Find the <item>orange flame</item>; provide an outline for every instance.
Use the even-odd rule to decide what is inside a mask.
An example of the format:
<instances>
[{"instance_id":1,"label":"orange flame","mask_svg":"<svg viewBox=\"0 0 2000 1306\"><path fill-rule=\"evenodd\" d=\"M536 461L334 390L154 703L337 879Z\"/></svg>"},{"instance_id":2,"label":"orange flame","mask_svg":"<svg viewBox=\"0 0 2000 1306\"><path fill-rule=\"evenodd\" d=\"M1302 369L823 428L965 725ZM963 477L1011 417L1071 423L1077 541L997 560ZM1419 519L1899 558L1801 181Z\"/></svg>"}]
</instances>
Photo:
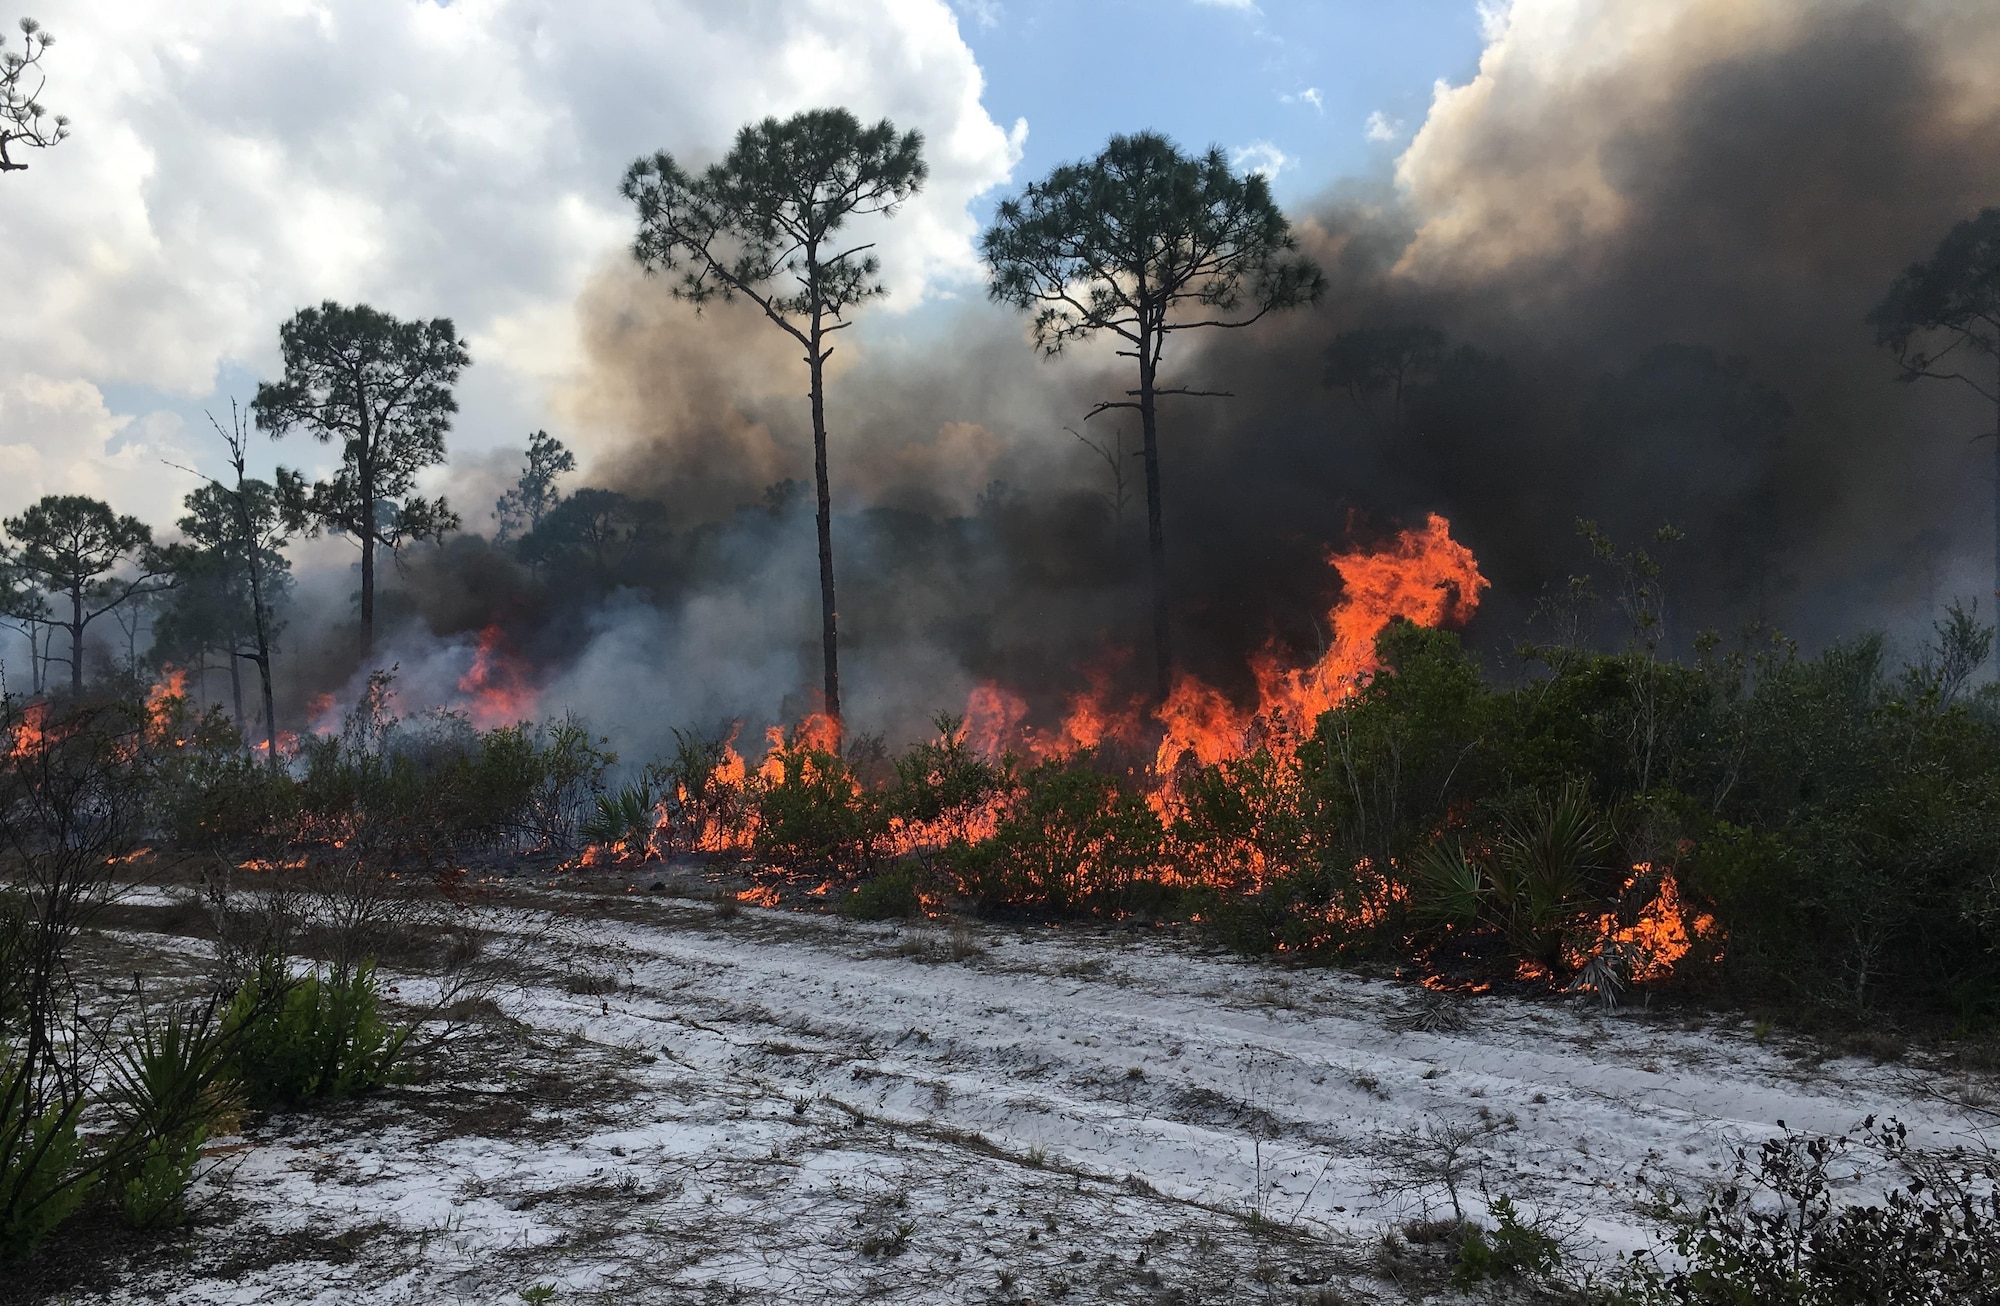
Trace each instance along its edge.
<instances>
[{"instance_id":1,"label":"orange flame","mask_svg":"<svg viewBox=\"0 0 2000 1306\"><path fill-rule=\"evenodd\" d=\"M1258 685L1258 703L1253 712L1240 712L1217 691L1186 675L1178 679L1158 716L1167 729L1154 762L1155 775L1166 779L1187 754L1206 766L1240 757L1260 738L1285 760L1323 715L1355 694L1378 669L1376 638L1398 617L1426 627L1468 621L1488 585L1470 550L1450 537L1447 519L1432 513L1422 528L1401 531L1386 548L1329 554L1328 561L1343 581L1340 598L1326 616L1334 636L1325 653L1310 666L1286 668L1275 650L1267 649L1251 663Z\"/></svg>"},{"instance_id":2,"label":"orange flame","mask_svg":"<svg viewBox=\"0 0 2000 1306\"><path fill-rule=\"evenodd\" d=\"M457 691L466 697L464 707L474 726L482 730L517 724L534 717L538 695L506 648L503 634L498 626L488 625L480 633L472 665L457 683Z\"/></svg>"},{"instance_id":3,"label":"orange flame","mask_svg":"<svg viewBox=\"0 0 2000 1306\"><path fill-rule=\"evenodd\" d=\"M45 725L47 712L46 703L31 703L24 709L21 719L14 728L14 734L9 754L10 758L19 759L40 754L49 743Z\"/></svg>"},{"instance_id":4,"label":"orange flame","mask_svg":"<svg viewBox=\"0 0 2000 1306\"><path fill-rule=\"evenodd\" d=\"M184 747L188 741L174 732L186 708L186 686L187 674L184 670L166 667L161 680L150 687L145 698L148 737L157 743L169 743L175 747Z\"/></svg>"},{"instance_id":5,"label":"orange flame","mask_svg":"<svg viewBox=\"0 0 2000 1306\"><path fill-rule=\"evenodd\" d=\"M1019 695L995 683L988 682L977 686L969 696L964 716L966 746L975 752L995 758L1007 750L1021 751L1026 741L1019 728L1029 713L1028 703Z\"/></svg>"},{"instance_id":6,"label":"orange flame","mask_svg":"<svg viewBox=\"0 0 2000 1306\"><path fill-rule=\"evenodd\" d=\"M1578 970L1593 957L1612 951L1623 957L1629 980L1641 983L1665 978L1690 950L1694 941L1712 935L1716 924L1712 914L1697 914L1690 919L1672 870L1662 870L1656 892L1630 925L1621 924L1617 912L1600 914L1594 943L1588 948L1571 949L1565 961ZM1620 891L1623 895L1655 871L1651 863L1638 863Z\"/></svg>"},{"instance_id":7,"label":"orange flame","mask_svg":"<svg viewBox=\"0 0 2000 1306\"><path fill-rule=\"evenodd\" d=\"M306 713L309 724L308 728L313 734L324 735L339 732L341 724L335 697L330 691L313 695L307 704Z\"/></svg>"}]
</instances>

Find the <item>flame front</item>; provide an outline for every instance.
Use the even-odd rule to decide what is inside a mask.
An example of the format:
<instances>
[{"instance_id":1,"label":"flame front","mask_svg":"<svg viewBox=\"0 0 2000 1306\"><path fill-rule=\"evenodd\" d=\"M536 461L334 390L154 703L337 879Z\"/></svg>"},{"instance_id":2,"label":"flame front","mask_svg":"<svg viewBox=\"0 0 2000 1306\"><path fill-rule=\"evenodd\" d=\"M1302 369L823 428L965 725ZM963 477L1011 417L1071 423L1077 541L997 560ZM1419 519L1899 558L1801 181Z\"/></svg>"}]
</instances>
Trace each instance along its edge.
<instances>
[{"instance_id":1,"label":"flame front","mask_svg":"<svg viewBox=\"0 0 2000 1306\"><path fill-rule=\"evenodd\" d=\"M960 737L937 740L1010 766L1063 760L1094 750L1103 765L1124 765L1167 830L1170 850L1182 837L1181 783L1189 769L1252 765L1271 789L1297 778L1301 748L1325 715L1360 693L1381 668L1376 641L1399 618L1427 628L1468 621L1489 585L1470 550L1452 538L1447 520L1432 514L1421 527L1400 532L1383 547L1330 552L1326 560L1340 580L1340 595L1325 617L1333 638L1321 656L1300 666L1269 647L1251 659L1257 701L1243 706L1191 673L1178 675L1166 700L1148 713L1137 698L1120 698L1113 683L1118 654L1085 671L1087 686L1068 697L1058 729L1037 727L1028 698L999 682L980 683L967 698ZM861 782L837 761L838 725L816 711L790 729L768 727L765 755L753 769L737 750L733 733L697 793L682 782L658 801L654 833L640 846L590 848L583 862L663 856L669 847L712 853L745 853L756 838L758 795L782 784L833 779L862 794ZM1689 916L1672 874L1638 865L1620 896L1651 887L1652 897L1640 911L1584 917L1563 960L1577 970L1595 956L1615 953L1634 982L1662 979L1715 924L1706 916ZM1394 863L1356 865L1353 887L1278 949L1315 948L1382 925L1409 902L1410 887ZM929 819L893 817L878 853L902 854L990 840L1011 817L1012 792L1004 783L994 796ZM1266 866L1266 852L1247 842L1241 847L1208 847L1197 871L1178 853L1146 871L1164 884L1200 883L1231 892L1255 891L1286 867ZM1117 875L1116 848L1091 845L1081 851L1080 878ZM764 881L736 896L747 904L776 905L783 895ZM815 870L809 896L830 897L833 885ZM1525 961L1516 978L1547 980L1547 968Z\"/></svg>"},{"instance_id":2,"label":"flame front","mask_svg":"<svg viewBox=\"0 0 2000 1306\"><path fill-rule=\"evenodd\" d=\"M1376 638L1397 617L1430 627L1468 621L1488 584L1470 550L1451 537L1447 519L1432 513L1421 528L1402 531L1384 548L1329 553L1327 562L1341 580L1341 595L1326 617L1334 638L1319 659L1305 666L1288 666L1277 650L1268 648L1251 660L1259 697L1254 707L1240 707L1219 690L1190 674L1177 675L1167 698L1150 716L1158 737L1149 765L1148 790L1157 810L1170 815L1174 777L1186 765L1212 766L1242 758L1261 745L1286 765L1323 715L1350 698L1377 669ZM1109 676L1097 671L1088 691L1072 697L1059 734L1047 740L1025 724L1029 705L1015 692L990 681L973 689L965 710L968 746L993 758L1009 751L1031 758L1061 757L1113 743L1131 748L1146 733L1137 702L1115 703Z\"/></svg>"}]
</instances>

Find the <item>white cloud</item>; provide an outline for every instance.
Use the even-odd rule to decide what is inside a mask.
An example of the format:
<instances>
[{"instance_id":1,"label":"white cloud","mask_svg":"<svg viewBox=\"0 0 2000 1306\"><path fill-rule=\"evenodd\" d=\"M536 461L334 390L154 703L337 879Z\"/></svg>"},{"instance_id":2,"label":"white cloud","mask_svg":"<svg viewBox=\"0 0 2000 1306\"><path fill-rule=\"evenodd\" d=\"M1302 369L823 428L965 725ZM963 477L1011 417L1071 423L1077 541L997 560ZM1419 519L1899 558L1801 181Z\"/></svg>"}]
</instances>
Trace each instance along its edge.
<instances>
[{"instance_id":1,"label":"white cloud","mask_svg":"<svg viewBox=\"0 0 2000 1306\"><path fill-rule=\"evenodd\" d=\"M1198 6L1228 9L1248 13L1262 13L1254 0L1193 0Z\"/></svg>"},{"instance_id":2,"label":"white cloud","mask_svg":"<svg viewBox=\"0 0 2000 1306\"><path fill-rule=\"evenodd\" d=\"M1364 124L1364 134L1368 140L1380 143L1394 142L1401 135L1403 125L1400 120L1393 119L1380 109L1370 113Z\"/></svg>"},{"instance_id":3,"label":"white cloud","mask_svg":"<svg viewBox=\"0 0 2000 1306\"><path fill-rule=\"evenodd\" d=\"M47 493L82 493L105 499L163 530L181 510L181 498L199 482L173 465L190 465L189 440L178 419L164 413L142 420L112 414L96 386L80 379L60 379L24 372L0 374L0 485L7 487L0 511L10 514Z\"/></svg>"},{"instance_id":4,"label":"white cloud","mask_svg":"<svg viewBox=\"0 0 2000 1306\"><path fill-rule=\"evenodd\" d=\"M275 364L276 326L297 307L326 297L368 301L400 315L450 314L474 347L459 444L512 442L544 420L540 399L577 354L571 306L585 279L630 240L631 217L616 188L627 162L659 147L698 163L720 151L745 120L836 103L925 131L932 176L925 192L877 232L893 313L977 277L971 198L1008 178L1026 128L1004 131L981 107L982 77L946 0L792 0L779 19L771 0L454 0L342 0L42 0L35 12L60 39L49 55L46 105L74 119L73 138L0 181L0 245L14 254L0 330L0 383L16 411L25 377L75 399L36 407L39 422L70 422L77 454L65 463L39 444L35 490L96 484L89 456L111 415L74 396L132 385L205 396L228 361L265 375ZM0 511L15 511L30 487L17 476L0 495ZM0 429L0 450L17 448L12 430Z\"/></svg>"},{"instance_id":5,"label":"white cloud","mask_svg":"<svg viewBox=\"0 0 2000 1306\"><path fill-rule=\"evenodd\" d=\"M1294 161L1273 143L1266 140L1257 140L1230 150L1231 165L1240 172L1260 174L1268 178L1275 178L1284 167Z\"/></svg>"},{"instance_id":6,"label":"white cloud","mask_svg":"<svg viewBox=\"0 0 2000 1306\"><path fill-rule=\"evenodd\" d=\"M1285 104L1302 103L1310 105L1317 112L1324 112L1323 95L1317 87L1311 87L1295 94L1286 94L1280 97L1280 102Z\"/></svg>"}]
</instances>

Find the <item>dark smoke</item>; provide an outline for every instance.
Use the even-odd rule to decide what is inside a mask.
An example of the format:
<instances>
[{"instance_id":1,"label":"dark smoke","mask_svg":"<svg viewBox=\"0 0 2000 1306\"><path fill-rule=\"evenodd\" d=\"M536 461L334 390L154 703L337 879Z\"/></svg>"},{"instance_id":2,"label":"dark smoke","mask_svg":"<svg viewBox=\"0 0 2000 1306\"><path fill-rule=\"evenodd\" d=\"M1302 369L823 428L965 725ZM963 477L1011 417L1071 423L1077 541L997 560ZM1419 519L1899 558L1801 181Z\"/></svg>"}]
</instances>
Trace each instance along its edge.
<instances>
[{"instance_id":1,"label":"dark smoke","mask_svg":"<svg viewBox=\"0 0 2000 1306\"><path fill-rule=\"evenodd\" d=\"M1510 648L1543 593L1586 565L1574 520L1586 516L1635 545L1669 522L1687 535L1669 554L1674 639L1769 621L1812 645L1868 625L1920 626L1936 603L1986 591L1990 448L1968 444L1982 417L1949 387L1901 387L1862 319L1897 274L1961 219L2000 200L2000 106L1991 54L2000 48L2000 9L1986 3L1524 4L1489 50L1481 81L1445 97L1402 164L1397 190L1336 192L1300 217L1301 234L1334 281L1326 303L1169 356L1186 381L1236 398L1179 401L1163 419L1170 565L1190 668L1241 690L1246 656L1272 639L1309 653L1335 590L1326 552L1443 511L1496 585L1470 636L1488 652ZM902 739L988 676L1023 688L1046 709L1081 681L1081 668L1141 640L1142 499L1113 509L1110 471L1065 428L1126 381L1107 354L1039 361L1001 309L966 305L937 339L851 349L831 396L842 617L857 721ZM674 536L641 574L604 593L554 594L474 540L436 559L412 591L438 634L504 619L574 700L629 705L641 694L661 722L797 710L813 677L813 560L803 503L765 509L766 487L809 474L801 366L782 337L739 304L693 313L623 267L606 270L580 305L591 365L568 404L576 430L596 433L584 480L661 501ZM1325 385L1326 351L1343 331L1413 322L1438 327L1451 346L1398 412Z\"/></svg>"}]
</instances>

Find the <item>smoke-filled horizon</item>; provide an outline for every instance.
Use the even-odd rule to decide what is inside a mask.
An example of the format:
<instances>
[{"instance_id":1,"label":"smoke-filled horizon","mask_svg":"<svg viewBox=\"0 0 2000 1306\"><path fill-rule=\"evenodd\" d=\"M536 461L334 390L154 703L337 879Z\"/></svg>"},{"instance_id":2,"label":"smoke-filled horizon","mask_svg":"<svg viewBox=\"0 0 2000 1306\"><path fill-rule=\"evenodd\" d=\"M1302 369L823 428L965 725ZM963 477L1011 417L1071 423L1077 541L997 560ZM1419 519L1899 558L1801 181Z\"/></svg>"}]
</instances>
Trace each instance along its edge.
<instances>
[{"instance_id":1,"label":"smoke-filled horizon","mask_svg":"<svg viewBox=\"0 0 2000 1306\"><path fill-rule=\"evenodd\" d=\"M1186 668L1235 693L1249 688L1248 658L1271 642L1301 658L1317 648L1338 586L1327 553L1443 513L1494 584L1467 637L1499 654L1525 635L1538 599L1588 563L1575 521L1588 517L1630 546L1670 523L1686 537L1667 551L1670 639L1767 622L1813 646L1867 627L1919 628L1942 602L1988 593L1990 448L1969 442L1992 418L1947 385L1900 386L1864 319L1900 270L1999 195L2000 13L1976 4L1682 3L1643 6L1517 5L1470 86L1443 91L1389 186L1339 189L1292 218L1332 283L1324 303L1170 352L1172 381L1235 396L1168 401L1161 416L1169 568ZM470 632L494 624L539 679L544 709L573 706L656 750L672 726L793 717L810 706L818 632L809 509L767 489L811 475L804 372L792 344L743 304L693 311L623 262L602 268L577 305L586 362L555 403L586 466L572 481L660 502L668 535L599 586L559 592L480 540L412 555L403 585L414 623L400 639L407 674L445 637L452 667L469 658ZM880 339L837 356L829 400L843 648L854 724L901 742L986 679L1010 685L1043 709L1097 673L1143 662L1143 495L1132 459L1120 508L1113 469L1075 431L1117 454L1117 414L1081 421L1091 404L1131 384L1107 346L1043 361L1006 309L971 303L930 313L926 339ZM1356 395L1327 381L1328 350L1345 332L1416 324L1442 332L1447 348L1401 394ZM461 506L476 526L506 473L493 462L457 470ZM332 655L303 674L322 687L348 673Z\"/></svg>"}]
</instances>

